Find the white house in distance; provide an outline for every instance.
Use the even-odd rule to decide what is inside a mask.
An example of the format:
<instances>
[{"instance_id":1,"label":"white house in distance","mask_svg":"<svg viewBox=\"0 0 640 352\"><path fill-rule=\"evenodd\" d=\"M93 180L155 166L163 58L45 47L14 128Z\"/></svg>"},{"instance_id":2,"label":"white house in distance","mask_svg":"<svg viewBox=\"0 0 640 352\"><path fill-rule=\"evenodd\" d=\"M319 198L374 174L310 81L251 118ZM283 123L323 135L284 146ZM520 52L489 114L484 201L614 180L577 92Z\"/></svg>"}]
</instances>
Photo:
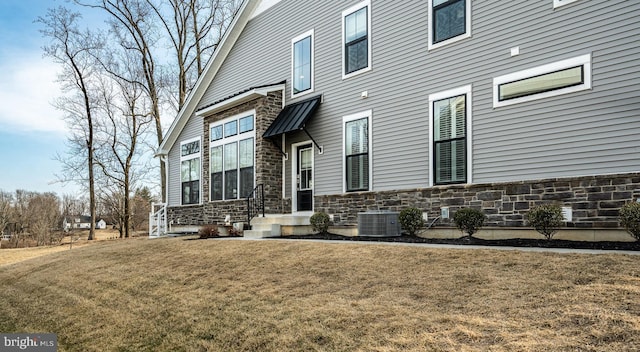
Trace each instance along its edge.
<instances>
[{"instance_id":1,"label":"white house in distance","mask_svg":"<svg viewBox=\"0 0 640 352\"><path fill-rule=\"evenodd\" d=\"M73 229L90 229L91 223L91 216L84 216L66 217L63 220L63 229L66 231ZM95 229L106 229L106 223L104 219L100 219L100 220L96 222Z\"/></svg>"},{"instance_id":2,"label":"white house in distance","mask_svg":"<svg viewBox=\"0 0 640 352\"><path fill-rule=\"evenodd\" d=\"M228 214L234 222L249 222L256 208L275 218L306 218L315 211L328 212L336 225L356 226L359 213L418 207L442 229L452 225L447 216L462 207L476 207L488 215L488 228L513 230L526 227L525 215L533 206L551 202L563 206L570 219L566 225L587 235L592 230L620 231L617 214L622 204L640 199L640 27L640 2L583 0L494 1L484 0L430 0L272 1L246 0L161 144L158 153L167 163L167 218L172 224L197 226L222 222ZM268 235L281 231L276 225Z\"/></svg>"}]
</instances>

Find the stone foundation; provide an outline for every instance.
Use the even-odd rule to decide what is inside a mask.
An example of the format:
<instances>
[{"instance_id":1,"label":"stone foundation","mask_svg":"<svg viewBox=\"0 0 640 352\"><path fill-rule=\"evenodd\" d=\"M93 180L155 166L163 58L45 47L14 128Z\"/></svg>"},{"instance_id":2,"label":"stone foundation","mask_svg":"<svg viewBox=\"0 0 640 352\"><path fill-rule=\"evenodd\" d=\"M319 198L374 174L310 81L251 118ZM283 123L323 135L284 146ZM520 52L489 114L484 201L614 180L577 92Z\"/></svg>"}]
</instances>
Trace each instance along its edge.
<instances>
[{"instance_id":1,"label":"stone foundation","mask_svg":"<svg viewBox=\"0 0 640 352\"><path fill-rule=\"evenodd\" d=\"M433 220L441 216L441 209L445 207L449 208L450 217L461 207L471 207L480 209L489 217L484 228L526 228L526 214L531 208L541 204L553 203L565 207L571 207L573 221L566 224L568 229L619 229L618 213L621 206L628 202L635 201L640 198L640 173L615 175L549 179L508 183L438 186L430 188L376 192L363 192L323 196L315 196L315 211L333 215L335 226L357 226L357 213L369 211L399 211L408 207L416 207L428 214L428 218ZM242 200L209 202L202 205L172 207L168 208L168 219L176 225L201 225L222 223L227 215L231 215L231 221L247 223L246 200ZM268 214L291 213L291 199L271 197L266 210ZM440 228L453 227L452 220L448 219L438 219L435 225Z\"/></svg>"},{"instance_id":2,"label":"stone foundation","mask_svg":"<svg viewBox=\"0 0 640 352\"><path fill-rule=\"evenodd\" d=\"M247 203L245 198L244 200L210 202L203 205L168 207L167 212L167 217L169 222L173 222L173 225L181 225L200 226L212 224L223 224L226 216L230 215L232 223L239 222L247 224ZM291 209L291 199L287 198L279 200L274 208L279 209ZM281 212L274 212L269 209L265 209L265 214L281 214ZM276 204L272 199L271 204ZM289 211L284 213L291 213Z\"/></svg>"},{"instance_id":3,"label":"stone foundation","mask_svg":"<svg viewBox=\"0 0 640 352\"><path fill-rule=\"evenodd\" d=\"M573 221L568 223L566 227L583 229L600 228L619 228L618 212L621 206L628 202L635 201L640 197L640 173L613 175L550 179L509 183L437 186L431 188L376 192L363 192L315 197L315 211L333 214L335 225L357 225L357 213L368 211L399 211L408 207L416 207L427 213L430 220L440 216L442 207L448 207L451 217L456 210L465 206L480 209L487 215L488 220L485 225L489 227L526 227L526 214L531 208L541 204L552 203L572 208ZM439 219L437 225L452 226L451 219Z\"/></svg>"}]
</instances>

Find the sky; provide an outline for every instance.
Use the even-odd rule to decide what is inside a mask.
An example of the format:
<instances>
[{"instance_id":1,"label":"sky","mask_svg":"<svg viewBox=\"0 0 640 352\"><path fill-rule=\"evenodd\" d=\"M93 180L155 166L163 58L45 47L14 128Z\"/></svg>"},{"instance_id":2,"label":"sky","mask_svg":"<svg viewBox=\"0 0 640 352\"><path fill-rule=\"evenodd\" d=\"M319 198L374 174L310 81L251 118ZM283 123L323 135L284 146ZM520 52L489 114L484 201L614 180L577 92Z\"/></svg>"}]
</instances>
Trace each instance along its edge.
<instances>
[{"instance_id":1,"label":"sky","mask_svg":"<svg viewBox=\"0 0 640 352\"><path fill-rule=\"evenodd\" d=\"M0 0L0 190L12 192L18 189L41 192L54 192L61 196L65 194L78 195L80 189L77 185L56 183L56 175L61 174L61 163L55 159L57 154L64 155L66 148L65 124L62 119L62 113L53 107L52 103L61 93L56 80L56 75L60 70L60 66L54 64L50 58L44 58L42 47L48 44L48 40L38 31L44 27L34 21L40 16L45 17L48 8L64 6L83 12L88 11L76 8L65 0ZM93 19L85 14L84 21L97 20L96 14Z\"/></svg>"}]
</instances>

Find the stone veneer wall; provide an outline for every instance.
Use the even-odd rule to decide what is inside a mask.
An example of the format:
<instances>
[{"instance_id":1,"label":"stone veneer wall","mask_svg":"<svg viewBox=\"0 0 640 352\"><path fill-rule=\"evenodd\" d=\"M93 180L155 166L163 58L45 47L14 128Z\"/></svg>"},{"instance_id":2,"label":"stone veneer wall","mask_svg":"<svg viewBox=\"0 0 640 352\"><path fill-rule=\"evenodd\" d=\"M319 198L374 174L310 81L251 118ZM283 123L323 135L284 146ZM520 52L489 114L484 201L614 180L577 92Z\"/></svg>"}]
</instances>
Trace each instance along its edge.
<instances>
[{"instance_id":1,"label":"stone veneer wall","mask_svg":"<svg viewBox=\"0 0 640 352\"><path fill-rule=\"evenodd\" d=\"M247 216L247 206L246 199L209 202L210 195L209 188L210 179L209 170L209 124L251 110L255 110L255 172L256 184L264 184L265 208L266 213L277 214L290 211L290 205L283 199L282 188L282 154L272 141L262 138L263 134L275 119L282 108L282 91L269 92L266 97L258 98L204 118L203 139L202 184L202 205L172 207L168 209L168 219L176 224L193 225L200 225L222 223L227 215L231 215L232 222L246 222Z\"/></svg>"},{"instance_id":2,"label":"stone veneer wall","mask_svg":"<svg viewBox=\"0 0 640 352\"><path fill-rule=\"evenodd\" d=\"M463 207L471 207L481 209L489 218L485 226L512 227L526 226L526 214L533 206L549 203L573 207L573 221L566 226L577 228L615 228L619 226L618 213L622 204L640 199L640 173L551 179L506 183L463 185L435 186L431 188L376 192L363 192L315 197L315 211L334 215L334 225L356 225L358 212L386 210L399 211L407 207L416 207L427 213L430 220L440 216L441 207L450 207L450 218L456 210ZM440 219L438 225L452 225L449 219Z\"/></svg>"}]
</instances>

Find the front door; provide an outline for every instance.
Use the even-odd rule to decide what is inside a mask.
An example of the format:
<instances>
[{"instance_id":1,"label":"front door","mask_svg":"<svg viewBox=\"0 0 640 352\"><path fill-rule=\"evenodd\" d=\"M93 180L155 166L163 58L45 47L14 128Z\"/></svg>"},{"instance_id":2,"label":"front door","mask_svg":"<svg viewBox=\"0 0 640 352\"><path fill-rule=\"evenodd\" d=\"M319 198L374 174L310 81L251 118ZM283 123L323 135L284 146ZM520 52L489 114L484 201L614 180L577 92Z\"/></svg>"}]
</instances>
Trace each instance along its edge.
<instances>
[{"instance_id":1,"label":"front door","mask_svg":"<svg viewBox=\"0 0 640 352\"><path fill-rule=\"evenodd\" d=\"M313 147L310 143L297 147L297 173L296 177L297 187L297 211L313 211Z\"/></svg>"}]
</instances>

